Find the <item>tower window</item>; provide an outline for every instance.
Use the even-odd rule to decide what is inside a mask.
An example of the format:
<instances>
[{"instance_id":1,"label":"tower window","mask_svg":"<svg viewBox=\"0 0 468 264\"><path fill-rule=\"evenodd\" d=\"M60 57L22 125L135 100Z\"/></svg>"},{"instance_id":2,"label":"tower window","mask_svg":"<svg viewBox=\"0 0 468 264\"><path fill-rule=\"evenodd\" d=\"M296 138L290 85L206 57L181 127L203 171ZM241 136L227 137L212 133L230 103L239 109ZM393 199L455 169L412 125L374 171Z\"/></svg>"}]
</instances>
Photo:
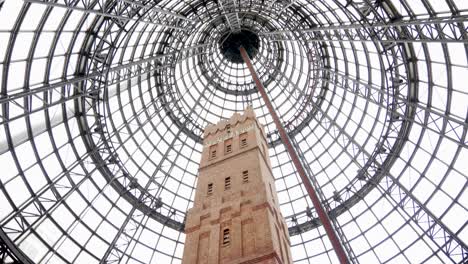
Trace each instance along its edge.
<instances>
[{"instance_id":1,"label":"tower window","mask_svg":"<svg viewBox=\"0 0 468 264\"><path fill-rule=\"evenodd\" d=\"M209 158L212 159L216 158L216 151L217 145L212 145L214 146L210 146L210 151Z\"/></svg>"},{"instance_id":2,"label":"tower window","mask_svg":"<svg viewBox=\"0 0 468 264\"><path fill-rule=\"evenodd\" d=\"M225 153L228 154L226 153L231 153L232 151L232 139L229 139L224 142L225 148Z\"/></svg>"},{"instance_id":3,"label":"tower window","mask_svg":"<svg viewBox=\"0 0 468 264\"><path fill-rule=\"evenodd\" d=\"M226 177L225 180L225 190L229 190L231 187L231 179L230 177Z\"/></svg>"},{"instance_id":4,"label":"tower window","mask_svg":"<svg viewBox=\"0 0 468 264\"><path fill-rule=\"evenodd\" d=\"M226 125L227 134L228 133L232 132L231 131L231 125L230 124Z\"/></svg>"},{"instance_id":5,"label":"tower window","mask_svg":"<svg viewBox=\"0 0 468 264\"><path fill-rule=\"evenodd\" d=\"M213 183L210 183L208 184L207 195L211 195L213 192Z\"/></svg>"},{"instance_id":6,"label":"tower window","mask_svg":"<svg viewBox=\"0 0 468 264\"><path fill-rule=\"evenodd\" d=\"M246 147L247 145L247 138L246 140L245 138L241 140L241 147Z\"/></svg>"},{"instance_id":7,"label":"tower window","mask_svg":"<svg viewBox=\"0 0 468 264\"><path fill-rule=\"evenodd\" d=\"M247 183L249 180L249 174L248 170L246 170L242 172L242 175L243 183Z\"/></svg>"},{"instance_id":8,"label":"tower window","mask_svg":"<svg viewBox=\"0 0 468 264\"><path fill-rule=\"evenodd\" d=\"M222 245L224 246L228 246L230 243L230 230L227 228L223 230L223 236Z\"/></svg>"},{"instance_id":9,"label":"tower window","mask_svg":"<svg viewBox=\"0 0 468 264\"><path fill-rule=\"evenodd\" d=\"M242 148L247 146L248 145L247 140L247 133L244 133L240 135L240 147Z\"/></svg>"}]
</instances>

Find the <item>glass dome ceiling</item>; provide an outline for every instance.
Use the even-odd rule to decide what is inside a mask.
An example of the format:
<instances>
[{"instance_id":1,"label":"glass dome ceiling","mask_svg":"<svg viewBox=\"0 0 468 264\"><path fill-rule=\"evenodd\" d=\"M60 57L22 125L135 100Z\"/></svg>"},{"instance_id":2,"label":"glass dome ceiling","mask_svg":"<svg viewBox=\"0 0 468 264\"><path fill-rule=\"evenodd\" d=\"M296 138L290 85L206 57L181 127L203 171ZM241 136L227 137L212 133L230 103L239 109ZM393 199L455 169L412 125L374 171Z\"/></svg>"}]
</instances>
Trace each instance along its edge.
<instances>
[{"instance_id":1,"label":"glass dome ceiling","mask_svg":"<svg viewBox=\"0 0 468 264\"><path fill-rule=\"evenodd\" d=\"M262 1L200 0L185 1L119 0L0 0L0 169L0 259L5 262L46 263L180 263L185 239L183 231L186 210L192 206L204 127L252 106L268 135L270 156L282 211L289 226L292 256L295 263L338 263L337 258L272 120L245 64L237 61L222 48L231 31L249 32L254 42L253 63L281 120L339 232L354 263L466 263L468 256L468 194L467 190L468 157L468 2L464 0L364 0L310 1L266 0Z\"/></svg>"}]
</instances>

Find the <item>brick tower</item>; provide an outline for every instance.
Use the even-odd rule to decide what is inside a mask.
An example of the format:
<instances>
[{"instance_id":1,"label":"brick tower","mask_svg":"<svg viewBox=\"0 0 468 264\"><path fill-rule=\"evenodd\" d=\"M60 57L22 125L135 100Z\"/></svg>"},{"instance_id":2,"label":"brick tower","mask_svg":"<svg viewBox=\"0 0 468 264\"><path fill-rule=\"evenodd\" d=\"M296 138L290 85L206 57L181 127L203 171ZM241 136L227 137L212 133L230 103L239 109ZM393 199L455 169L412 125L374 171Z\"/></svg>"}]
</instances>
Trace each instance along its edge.
<instances>
[{"instance_id":1,"label":"brick tower","mask_svg":"<svg viewBox=\"0 0 468 264\"><path fill-rule=\"evenodd\" d=\"M248 107L242 115L236 113L228 120L221 121L216 125L210 125L205 129L204 144L200 166L194 205L188 212L185 230L186 234L186 239L182 264L207 263L211 264L218 263L292 263L290 254L288 230L280 211L273 178L263 126L258 122L252 109Z\"/></svg>"}]
</instances>

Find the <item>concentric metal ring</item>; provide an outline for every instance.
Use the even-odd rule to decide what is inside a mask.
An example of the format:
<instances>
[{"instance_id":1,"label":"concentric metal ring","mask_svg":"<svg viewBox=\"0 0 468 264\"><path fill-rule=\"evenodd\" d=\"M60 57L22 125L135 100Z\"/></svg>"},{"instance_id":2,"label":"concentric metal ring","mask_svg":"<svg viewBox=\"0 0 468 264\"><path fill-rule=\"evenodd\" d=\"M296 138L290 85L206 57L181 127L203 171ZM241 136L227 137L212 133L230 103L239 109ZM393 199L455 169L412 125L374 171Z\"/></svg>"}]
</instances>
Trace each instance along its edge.
<instances>
[{"instance_id":1,"label":"concentric metal ring","mask_svg":"<svg viewBox=\"0 0 468 264\"><path fill-rule=\"evenodd\" d=\"M42 0L0 1L0 121L0 166L5 169L0 175L0 241L7 243L0 251L24 262L56 263L129 262L180 262L184 240L182 230L186 211L192 204L204 127L252 105L269 137L269 149L281 210L289 225L293 258L296 262L334 262L335 258L309 200L279 139L274 125L244 65L226 60L219 50L219 40L228 30L247 29L258 35L260 43L254 64L285 127L335 223L346 247L357 262L388 263L462 263L467 253L466 222L468 207L465 201L468 169L463 159L467 154L467 95L463 79L468 68L467 29L468 6L462 1L372 1L233 1L221 6L219 1L169 1L129 0L56 1Z\"/></svg>"}]
</instances>

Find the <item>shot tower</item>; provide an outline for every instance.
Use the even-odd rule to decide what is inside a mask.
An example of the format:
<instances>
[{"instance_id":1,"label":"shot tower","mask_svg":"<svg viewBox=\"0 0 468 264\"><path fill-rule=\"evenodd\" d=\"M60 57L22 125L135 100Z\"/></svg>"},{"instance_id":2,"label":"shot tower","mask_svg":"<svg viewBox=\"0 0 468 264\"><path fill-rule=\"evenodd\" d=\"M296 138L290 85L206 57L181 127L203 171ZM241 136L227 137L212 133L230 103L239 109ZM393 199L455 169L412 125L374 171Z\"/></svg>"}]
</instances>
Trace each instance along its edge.
<instances>
[{"instance_id":1,"label":"shot tower","mask_svg":"<svg viewBox=\"0 0 468 264\"><path fill-rule=\"evenodd\" d=\"M252 109L248 107L242 115L236 113L228 120L224 120L215 125L210 125L205 129L204 144L200 166L194 205L188 212L185 230L186 234L186 240L183 258L183 264L205 263L292 263L289 245L289 239L287 227L279 209L264 130L262 125L258 122Z\"/></svg>"}]
</instances>

